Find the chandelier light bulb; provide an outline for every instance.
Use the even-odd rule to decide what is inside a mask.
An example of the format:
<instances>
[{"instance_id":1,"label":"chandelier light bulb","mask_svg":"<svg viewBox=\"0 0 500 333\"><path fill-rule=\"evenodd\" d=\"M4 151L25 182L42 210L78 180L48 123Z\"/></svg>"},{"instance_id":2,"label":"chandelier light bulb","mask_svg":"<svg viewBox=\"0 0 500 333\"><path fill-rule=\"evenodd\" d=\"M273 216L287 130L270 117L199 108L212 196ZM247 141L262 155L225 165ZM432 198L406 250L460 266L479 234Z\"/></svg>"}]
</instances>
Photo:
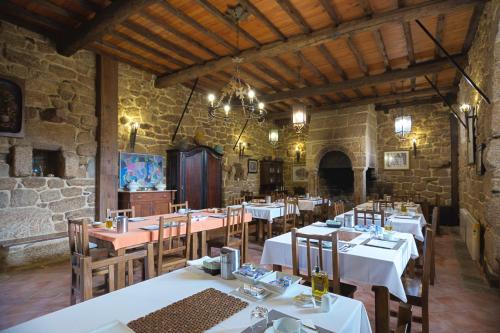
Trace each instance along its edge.
<instances>
[{"instance_id":1,"label":"chandelier light bulb","mask_svg":"<svg viewBox=\"0 0 500 333\"><path fill-rule=\"evenodd\" d=\"M468 104L463 104L460 106L460 110L465 113L469 112L469 111L471 108L472 107Z\"/></svg>"},{"instance_id":2,"label":"chandelier light bulb","mask_svg":"<svg viewBox=\"0 0 500 333\"><path fill-rule=\"evenodd\" d=\"M260 102L258 104L258 108L259 110L263 110L264 108L264 103Z\"/></svg>"},{"instance_id":3,"label":"chandelier light bulb","mask_svg":"<svg viewBox=\"0 0 500 333\"><path fill-rule=\"evenodd\" d=\"M229 113L230 109L230 105L226 104L224 106L224 110L226 117Z\"/></svg>"},{"instance_id":4,"label":"chandelier light bulb","mask_svg":"<svg viewBox=\"0 0 500 333\"><path fill-rule=\"evenodd\" d=\"M253 99L255 96L255 91L251 89L249 89L248 93L248 97L251 99Z\"/></svg>"},{"instance_id":5,"label":"chandelier light bulb","mask_svg":"<svg viewBox=\"0 0 500 333\"><path fill-rule=\"evenodd\" d=\"M210 103L213 108L213 103L215 100L215 95L211 93L209 94L208 95L208 100Z\"/></svg>"}]
</instances>

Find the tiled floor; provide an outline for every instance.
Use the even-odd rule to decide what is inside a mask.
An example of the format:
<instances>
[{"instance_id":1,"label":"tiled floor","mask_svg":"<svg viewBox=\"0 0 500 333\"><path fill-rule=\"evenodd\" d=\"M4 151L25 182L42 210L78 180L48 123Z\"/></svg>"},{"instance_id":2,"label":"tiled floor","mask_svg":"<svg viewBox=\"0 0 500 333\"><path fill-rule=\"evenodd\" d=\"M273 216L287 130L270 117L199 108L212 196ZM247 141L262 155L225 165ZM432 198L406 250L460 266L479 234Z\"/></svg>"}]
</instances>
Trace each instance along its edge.
<instances>
[{"instance_id":1,"label":"tiled floor","mask_svg":"<svg viewBox=\"0 0 500 333\"><path fill-rule=\"evenodd\" d=\"M498 289L489 288L476 267L468 255L463 243L455 233L450 230L443 230L444 234L436 239L437 255L436 260L437 278L435 286L431 287L430 298L431 324L431 332L460 332L475 333L500 332L500 293ZM5 328L65 307L69 305L69 268L67 263L61 263L27 270L21 270L0 274L0 329ZM364 303L373 325L374 311L374 298L369 286L361 286L354 297ZM259 262L263 246L256 244L251 244L250 254L253 262ZM413 323L413 332L420 332L422 327L418 324Z\"/></svg>"}]
</instances>

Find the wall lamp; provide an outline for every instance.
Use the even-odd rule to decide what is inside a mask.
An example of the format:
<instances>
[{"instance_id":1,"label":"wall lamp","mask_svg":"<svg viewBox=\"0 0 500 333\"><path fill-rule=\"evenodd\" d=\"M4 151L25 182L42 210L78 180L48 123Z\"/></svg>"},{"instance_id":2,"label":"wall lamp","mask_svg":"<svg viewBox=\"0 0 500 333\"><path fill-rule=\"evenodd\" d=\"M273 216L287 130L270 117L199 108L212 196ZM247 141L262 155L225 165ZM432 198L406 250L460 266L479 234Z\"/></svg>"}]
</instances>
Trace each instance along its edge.
<instances>
[{"instance_id":1,"label":"wall lamp","mask_svg":"<svg viewBox=\"0 0 500 333\"><path fill-rule=\"evenodd\" d=\"M417 139L415 138L413 138L412 143L414 157L417 157Z\"/></svg>"},{"instance_id":2,"label":"wall lamp","mask_svg":"<svg viewBox=\"0 0 500 333\"><path fill-rule=\"evenodd\" d=\"M134 152L136 140L137 132L140 127L140 124L137 122L132 122L130 126L131 127L129 141L129 146L132 152Z\"/></svg>"},{"instance_id":3,"label":"wall lamp","mask_svg":"<svg viewBox=\"0 0 500 333\"><path fill-rule=\"evenodd\" d=\"M300 158L302 153L304 149L303 148L303 144L299 143L297 143L295 147L295 155L297 164L299 161L300 163Z\"/></svg>"},{"instance_id":4,"label":"wall lamp","mask_svg":"<svg viewBox=\"0 0 500 333\"><path fill-rule=\"evenodd\" d=\"M239 153L239 157L241 158L243 157L245 153L245 149L247 146L248 145L244 142L240 141L238 144Z\"/></svg>"}]
</instances>

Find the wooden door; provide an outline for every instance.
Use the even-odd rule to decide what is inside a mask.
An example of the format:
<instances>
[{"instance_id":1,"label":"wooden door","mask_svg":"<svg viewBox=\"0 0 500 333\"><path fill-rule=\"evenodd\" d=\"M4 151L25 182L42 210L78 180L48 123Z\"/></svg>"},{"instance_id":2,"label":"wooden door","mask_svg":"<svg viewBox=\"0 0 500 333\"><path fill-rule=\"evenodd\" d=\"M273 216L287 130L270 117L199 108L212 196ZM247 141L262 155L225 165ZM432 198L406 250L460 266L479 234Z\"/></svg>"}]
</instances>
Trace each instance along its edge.
<instances>
[{"instance_id":1,"label":"wooden door","mask_svg":"<svg viewBox=\"0 0 500 333\"><path fill-rule=\"evenodd\" d=\"M189 201L189 208L195 209L199 209L203 208L203 167L204 163L203 158L203 151L198 151L191 154L185 154L183 163L184 165L184 184L182 190L185 195L184 201Z\"/></svg>"},{"instance_id":2,"label":"wooden door","mask_svg":"<svg viewBox=\"0 0 500 333\"><path fill-rule=\"evenodd\" d=\"M221 197L221 184L222 176L221 157L216 155L209 151L207 151L206 155L206 167L207 171L206 186L206 206L202 208L208 208L221 207L222 202Z\"/></svg>"}]
</instances>

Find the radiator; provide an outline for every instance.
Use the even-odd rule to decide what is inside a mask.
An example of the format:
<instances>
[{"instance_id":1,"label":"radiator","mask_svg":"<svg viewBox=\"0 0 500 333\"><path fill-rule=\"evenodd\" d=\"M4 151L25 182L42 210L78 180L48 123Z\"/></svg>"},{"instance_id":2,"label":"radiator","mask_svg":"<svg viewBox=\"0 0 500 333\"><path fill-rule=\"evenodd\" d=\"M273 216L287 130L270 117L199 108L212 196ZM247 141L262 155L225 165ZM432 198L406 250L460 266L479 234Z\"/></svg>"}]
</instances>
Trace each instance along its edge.
<instances>
[{"instance_id":1,"label":"radiator","mask_svg":"<svg viewBox=\"0 0 500 333\"><path fill-rule=\"evenodd\" d=\"M480 250L480 225L478 221L473 217L467 209L461 207L460 212L460 231L461 237L464 241L471 256L473 260L479 260Z\"/></svg>"}]
</instances>

